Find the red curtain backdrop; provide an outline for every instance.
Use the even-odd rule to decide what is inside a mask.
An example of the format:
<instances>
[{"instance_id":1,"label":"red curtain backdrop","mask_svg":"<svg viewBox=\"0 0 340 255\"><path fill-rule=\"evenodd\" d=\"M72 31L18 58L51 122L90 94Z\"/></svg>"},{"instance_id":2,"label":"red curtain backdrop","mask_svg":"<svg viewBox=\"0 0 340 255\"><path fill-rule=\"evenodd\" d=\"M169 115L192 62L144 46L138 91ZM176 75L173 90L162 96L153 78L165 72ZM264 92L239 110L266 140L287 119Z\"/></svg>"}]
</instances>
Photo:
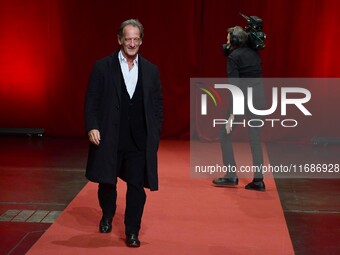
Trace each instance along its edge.
<instances>
[{"instance_id":1,"label":"red curtain backdrop","mask_svg":"<svg viewBox=\"0 0 340 255\"><path fill-rule=\"evenodd\" d=\"M340 41L337 18L340 4L337 0L252 0L229 1L225 0L210 0L164 1L148 0L144 1L130 0L123 1L101 0L96 1L88 0L0 0L0 128L28 128L41 127L45 129L46 135L57 136L84 136L83 123L83 103L89 74L96 60L109 54L118 48L116 36L117 28L123 20L130 18L138 18L145 26L145 36L141 50L142 55L159 66L163 88L164 100L164 121L162 137L174 139L188 139L190 135L190 100L190 77L226 77L226 60L221 51L221 46L226 40L226 28L236 25L245 26L246 22L238 13L258 16L264 20L264 30L267 34L266 47L261 53L265 77L339 77L340 66L337 62L340 56L340 52L336 44ZM310 140L311 136L339 136L340 124L338 115L340 86L312 86L312 101L308 105L313 115L302 128L265 130L264 141L288 141L305 142ZM240 131L235 139L243 140L246 136ZM192 124L191 129L192 135L199 135ZM267 88L269 96L272 88Z\"/></svg>"}]
</instances>

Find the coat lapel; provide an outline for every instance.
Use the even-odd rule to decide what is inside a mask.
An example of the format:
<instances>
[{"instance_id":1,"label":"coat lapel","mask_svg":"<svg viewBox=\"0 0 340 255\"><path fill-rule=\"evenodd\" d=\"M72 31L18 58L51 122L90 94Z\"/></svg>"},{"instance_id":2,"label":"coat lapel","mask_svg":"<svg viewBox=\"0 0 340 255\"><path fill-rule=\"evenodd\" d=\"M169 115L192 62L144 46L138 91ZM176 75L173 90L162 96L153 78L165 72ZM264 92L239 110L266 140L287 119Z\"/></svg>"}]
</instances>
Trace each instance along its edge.
<instances>
[{"instance_id":1,"label":"coat lapel","mask_svg":"<svg viewBox=\"0 0 340 255\"><path fill-rule=\"evenodd\" d=\"M143 90L144 102L147 102L148 96L148 85L150 84L149 79L148 71L147 69L147 65L145 61L141 55L139 55L139 72L142 72L142 78Z\"/></svg>"},{"instance_id":2,"label":"coat lapel","mask_svg":"<svg viewBox=\"0 0 340 255\"><path fill-rule=\"evenodd\" d=\"M113 84L117 93L119 104L121 103L121 68L119 63L118 54L119 51L117 51L113 53L111 57L111 65L110 69L114 71L109 73L113 73L113 78L112 76L113 82Z\"/></svg>"}]
</instances>

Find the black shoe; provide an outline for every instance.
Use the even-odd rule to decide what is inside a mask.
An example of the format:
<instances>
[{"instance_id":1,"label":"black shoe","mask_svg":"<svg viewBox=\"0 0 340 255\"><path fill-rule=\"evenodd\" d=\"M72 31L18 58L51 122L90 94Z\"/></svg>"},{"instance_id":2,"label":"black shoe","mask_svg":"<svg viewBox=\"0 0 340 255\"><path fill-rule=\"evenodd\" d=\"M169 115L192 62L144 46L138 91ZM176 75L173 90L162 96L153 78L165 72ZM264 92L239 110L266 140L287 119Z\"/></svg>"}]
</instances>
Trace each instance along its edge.
<instances>
[{"instance_id":1,"label":"black shoe","mask_svg":"<svg viewBox=\"0 0 340 255\"><path fill-rule=\"evenodd\" d=\"M138 234L127 234L126 237L126 245L129 247L140 247L140 242L138 238Z\"/></svg>"},{"instance_id":2,"label":"black shoe","mask_svg":"<svg viewBox=\"0 0 340 255\"><path fill-rule=\"evenodd\" d=\"M102 218L99 225L99 229L100 233L110 233L112 229L112 219L108 219Z\"/></svg>"},{"instance_id":3,"label":"black shoe","mask_svg":"<svg viewBox=\"0 0 340 255\"><path fill-rule=\"evenodd\" d=\"M265 191L265 185L263 181L255 181L253 180L252 182L248 183L245 187L245 189L249 190L264 191Z\"/></svg>"},{"instance_id":4,"label":"black shoe","mask_svg":"<svg viewBox=\"0 0 340 255\"><path fill-rule=\"evenodd\" d=\"M237 176L235 177L224 177L213 180L212 183L218 186L234 186L238 185L238 178Z\"/></svg>"}]
</instances>

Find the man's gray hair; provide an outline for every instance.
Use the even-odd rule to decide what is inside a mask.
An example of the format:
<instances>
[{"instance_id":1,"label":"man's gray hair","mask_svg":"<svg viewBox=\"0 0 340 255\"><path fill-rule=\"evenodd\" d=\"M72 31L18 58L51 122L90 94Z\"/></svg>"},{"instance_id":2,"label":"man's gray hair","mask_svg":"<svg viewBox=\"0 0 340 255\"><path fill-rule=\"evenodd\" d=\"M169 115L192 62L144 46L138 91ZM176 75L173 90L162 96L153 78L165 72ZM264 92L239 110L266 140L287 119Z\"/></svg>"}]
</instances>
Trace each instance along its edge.
<instances>
[{"instance_id":1,"label":"man's gray hair","mask_svg":"<svg viewBox=\"0 0 340 255\"><path fill-rule=\"evenodd\" d=\"M230 37L232 46L237 47L242 47L246 45L248 41L248 35L246 31L240 26L235 26L228 29L228 33L230 33L231 39Z\"/></svg>"},{"instance_id":2,"label":"man's gray hair","mask_svg":"<svg viewBox=\"0 0 340 255\"><path fill-rule=\"evenodd\" d=\"M130 25L139 29L140 33L140 38L142 39L144 35L144 30L143 26L139 20L135 19L130 19L125 21L123 21L118 30L118 35L119 39L122 39L123 37L123 31L126 26Z\"/></svg>"}]
</instances>

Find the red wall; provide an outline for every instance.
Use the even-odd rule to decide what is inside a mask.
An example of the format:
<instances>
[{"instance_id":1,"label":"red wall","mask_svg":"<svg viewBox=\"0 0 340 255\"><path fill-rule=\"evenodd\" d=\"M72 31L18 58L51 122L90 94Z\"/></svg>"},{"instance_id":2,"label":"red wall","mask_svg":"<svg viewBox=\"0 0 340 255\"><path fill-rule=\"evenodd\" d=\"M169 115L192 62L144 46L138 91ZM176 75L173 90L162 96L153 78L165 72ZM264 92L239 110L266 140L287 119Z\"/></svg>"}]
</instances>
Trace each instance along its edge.
<instances>
[{"instance_id":1,"label":"red wall","mask_svg":"<svg viewBox=\"0 0 340 255\"><path fill-rule=\"evenodd\" d=\"M122 21L129 18L138 18L145 26L145 36L141 50L142 55L160 67L164 96L164 109L165 117L162 138L189 139L190 127L189 107L190 95L190 77L225 77L225 59L221 52L221 44L225 42L226 30L229 26L247 24L238 12L248 15L256 15L264 19L264 30L268 36L266 41L267 47L261 53L265 77L339 77L340 66L338 62L340 52L337 45L340 40L338 30L338 12L340 4L337 0L276 0L231 1L225 0L187 0L162 1L150 0L143 1L81 0L0 0L0 128L44 127L47 135L60 136L76 136L83 135L83 102L89 75L95 60L107 55L117 48L116 31ZM313 134L320 136L339 136L340 124L338 116L340 86L312 87L312 99L309 106L313 109L313 117L309 121L312 131L297 129L293 132L284 129L268 131L265 135L266 140L283 140L308 141ZM243 135L239 135L239 139L243 139Z\"/></svg>"}]
</instances>

